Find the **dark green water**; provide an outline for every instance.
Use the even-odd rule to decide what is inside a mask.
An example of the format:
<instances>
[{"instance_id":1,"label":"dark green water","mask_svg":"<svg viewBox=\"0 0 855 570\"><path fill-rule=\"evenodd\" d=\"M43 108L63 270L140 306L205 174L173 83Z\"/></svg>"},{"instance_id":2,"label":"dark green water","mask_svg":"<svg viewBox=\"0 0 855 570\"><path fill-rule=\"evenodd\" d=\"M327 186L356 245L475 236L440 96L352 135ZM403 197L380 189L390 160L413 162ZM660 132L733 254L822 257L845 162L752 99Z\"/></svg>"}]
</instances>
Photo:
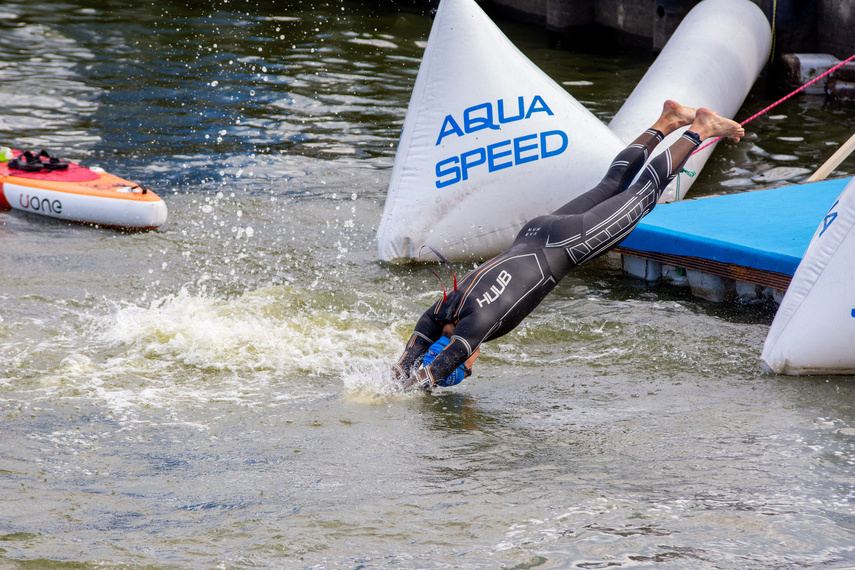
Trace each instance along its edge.
<instances>
[{"instance_id":1,"label":"dark green water","mask_svg":"<svg viewBox=\"0 0 855 570\"><path fill-rule=\"evenodd\" d=\"M129 234L68 225L17 213L0 213L0 567L309 568L842 568L855 566L855 385L849 377L786 378L760 374L758 359L773 308L706 304L678 288L633 282L605 258L567 278L518 331L485 347L474 376L459 386L430 396L396 396L383 376L421 312L438 295L436 280L421 267L379 264L374 240L401 126L430 23L417 4L330 2L252 3L223 0L212 5L75 1L38 5L15 1L0 4L0 145L49 149L151 187L169 203L170 221L156 232ZM800 96L753 122L745 144L721 146L691 191L703 195L761 187L751 178L775 166L818 167L855 128L855 108ZM548 51L536 29L503 23L508 34L535 62L605 121L614 115L654 56ZM771 102L761 85L748 97L740 120Z\"/></svg>"}]
</instances>

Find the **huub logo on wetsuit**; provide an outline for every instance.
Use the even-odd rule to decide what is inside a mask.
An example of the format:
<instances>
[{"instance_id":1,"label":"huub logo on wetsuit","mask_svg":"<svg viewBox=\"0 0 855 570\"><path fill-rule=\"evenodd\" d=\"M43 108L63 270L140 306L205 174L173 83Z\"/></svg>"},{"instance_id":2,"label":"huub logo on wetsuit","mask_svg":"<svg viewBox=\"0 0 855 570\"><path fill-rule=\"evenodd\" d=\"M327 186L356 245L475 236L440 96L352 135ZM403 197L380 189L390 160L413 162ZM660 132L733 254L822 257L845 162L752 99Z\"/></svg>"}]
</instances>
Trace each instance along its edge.
<instances>
[{"instance_id":1,"label":"huub logo on wetsuit","mask_svg":"<svg viewBox=\"0 0 855 570\"><path fill-rule=\"evenodd\" d=\"M479 307L483 307L486 303L488 305L497 300L501 294L505 291L506 287L512 278L512 275L505 270L502 270L496 279L497 284L491 286L489 290L485 292L483 297L477 300ZM490 295L492 290L493 296Z\"/></svg>"}]
</instances>

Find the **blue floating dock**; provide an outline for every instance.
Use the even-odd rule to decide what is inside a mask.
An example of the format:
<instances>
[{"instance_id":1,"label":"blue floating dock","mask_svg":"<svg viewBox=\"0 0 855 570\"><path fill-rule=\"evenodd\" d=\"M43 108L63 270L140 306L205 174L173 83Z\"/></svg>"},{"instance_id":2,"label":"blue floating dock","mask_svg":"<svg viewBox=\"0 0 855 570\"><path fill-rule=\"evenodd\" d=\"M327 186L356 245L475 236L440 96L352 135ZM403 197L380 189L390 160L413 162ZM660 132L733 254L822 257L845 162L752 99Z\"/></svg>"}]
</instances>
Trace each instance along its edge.
<instances>
[{"instance_id":1,"label":"blue floating dock","mask_svg":"<svg viewBox=\"0 0 855 570\"><path fill-rule=\"evenodd\" d=\"M851 178L837 179L779 187L743 193L690 200L660 205L644 218L615 251L624 255L775 289L785 291L818 226Z\"/></svg>"}]
</instances>

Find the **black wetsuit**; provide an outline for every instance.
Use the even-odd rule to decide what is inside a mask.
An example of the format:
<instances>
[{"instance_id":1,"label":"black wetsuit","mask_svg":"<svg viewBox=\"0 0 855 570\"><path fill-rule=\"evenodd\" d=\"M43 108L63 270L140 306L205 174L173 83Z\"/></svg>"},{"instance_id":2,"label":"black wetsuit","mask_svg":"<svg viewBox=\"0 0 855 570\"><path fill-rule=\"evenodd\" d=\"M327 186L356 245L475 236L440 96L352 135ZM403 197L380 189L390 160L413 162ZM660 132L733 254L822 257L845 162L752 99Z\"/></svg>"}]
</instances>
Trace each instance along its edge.
<instances>
[{"instance_id":1,"label":"black wetsuit","mask_svg":"<svg viewBox=\"0 0 855 570\"><path fill-rule=\"evenodd\" d=\"M701 140L693 133L686 133L668 149L650 161L636 182L630 185L653 149L664 138L658 131L648 130L616 157L603 180L593 189L579 196L552 213L532 219L521 229L510 248L467 274L446 300L440 299L421 316L398 364L401 372L407 375L421 364L423 355L442 334L443 325L450 323L455 326L451 341L426 369L434 386L465 361L482 343L499 337L513 330L545 297L571 269L608 251L625 238L643 217L653 209L663 190L681 169Z\"/></svg>"}]
</instances>

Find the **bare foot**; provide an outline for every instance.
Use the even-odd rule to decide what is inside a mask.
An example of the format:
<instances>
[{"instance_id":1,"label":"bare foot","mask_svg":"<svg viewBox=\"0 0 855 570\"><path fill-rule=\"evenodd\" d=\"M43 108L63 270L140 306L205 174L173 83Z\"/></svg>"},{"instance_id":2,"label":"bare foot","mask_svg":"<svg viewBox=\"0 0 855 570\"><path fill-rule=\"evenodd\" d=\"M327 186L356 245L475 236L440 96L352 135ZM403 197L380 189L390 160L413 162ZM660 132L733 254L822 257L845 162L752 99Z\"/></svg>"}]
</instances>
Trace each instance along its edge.
<instances>
[{"instance_id":1,"label":"bare foot","mask_svg":"<svg viewBox=\"0 0 855 570\"><path fill-rule=\"evenodd\" d=\"M662 113L657 121L652 128L660 131L666 136L677 129L684 126L692 124L696 117L696 109L681 105L675 101L671 100L666 100L664 104Z\"/></svg>"},{"instance_id":2,"label":"bare foot","mask_svg":"<svg viewBox=\"0 0 855 570\"><path fill-rule=\"evenodd\" d=\"M737 143L745 133L741 125L729 119L720 116L714 112L704 108L699 108L696 113L696 117L690 128L690 130L696 133L704 140L710 137L725 137Z\"/></svg>"}]
</instances>

